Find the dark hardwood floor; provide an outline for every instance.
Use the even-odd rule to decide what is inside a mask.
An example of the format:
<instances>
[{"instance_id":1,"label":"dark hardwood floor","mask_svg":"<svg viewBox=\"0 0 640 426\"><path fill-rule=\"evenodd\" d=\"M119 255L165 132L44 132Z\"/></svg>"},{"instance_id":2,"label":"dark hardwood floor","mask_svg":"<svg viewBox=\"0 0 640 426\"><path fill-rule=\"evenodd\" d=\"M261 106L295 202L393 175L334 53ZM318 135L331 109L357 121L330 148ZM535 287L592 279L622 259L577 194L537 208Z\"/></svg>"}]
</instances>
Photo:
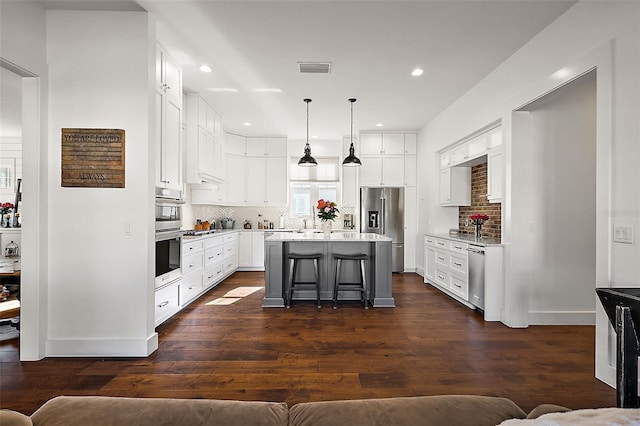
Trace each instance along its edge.
<instances>
[{"instance_id":1,"label":"dark hardwood floor","mask_svg":"<svg viewBox=\"0 0 640 426\"><path fill-rule=\"evenodd\" d=\"M416 274L394 275L393 282L397 307L364 310L359 304L345 305L334 311L327 301L319 311L313 302L294 302L290 310L261 307L263 290L256 292L230 305L210 305L206 304L238 286L263 286L264 273L244 272L235 274L158 328L160 349L147 358L48 358L38 362L19 362L18 339L0 342L0 407L30 414L48 399L58 395L91 395L145 397L199 398L284 401L290 405L305 401L447 394L473 394L508 397L527 411L542 403L553 403L575 408L615 407L615 390L594 378L595 326L539 326L513 330L500 323L485 323L479 314L463 306L429 286Z\"/></svg>"}]
</instances>

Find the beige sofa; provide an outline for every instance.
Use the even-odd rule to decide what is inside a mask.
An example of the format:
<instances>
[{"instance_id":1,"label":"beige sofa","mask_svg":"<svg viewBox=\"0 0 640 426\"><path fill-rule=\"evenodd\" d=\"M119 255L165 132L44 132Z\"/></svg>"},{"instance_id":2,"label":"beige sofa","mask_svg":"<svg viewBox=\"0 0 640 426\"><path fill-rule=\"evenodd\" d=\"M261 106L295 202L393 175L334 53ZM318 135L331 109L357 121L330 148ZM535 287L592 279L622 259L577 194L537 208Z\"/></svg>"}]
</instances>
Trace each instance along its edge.
<instances>
[{"instance_id":1,"label":"beige sofa","mask_svg":"<svg viewBox=\"0 0 640 426\"><path fill-rule=\"evenodd\" d=\"M192 426L206 425L227 426L282 426L286 425L303 426L377 425L384 426L402 425L493 426L510 419L527 419L527 414L511 401L506 398L458 395L432 396L300 403L289 408L285 403L190 399L135 398L83 396L62 396L51 399L34 412L30 417L11 410L0 410L0 426L95 426L112 425L141 426L185 425ZM550 405L537 407L529 414L530 418L548 412L567 411L566 408Z\"/></svg>"}]
</instances>

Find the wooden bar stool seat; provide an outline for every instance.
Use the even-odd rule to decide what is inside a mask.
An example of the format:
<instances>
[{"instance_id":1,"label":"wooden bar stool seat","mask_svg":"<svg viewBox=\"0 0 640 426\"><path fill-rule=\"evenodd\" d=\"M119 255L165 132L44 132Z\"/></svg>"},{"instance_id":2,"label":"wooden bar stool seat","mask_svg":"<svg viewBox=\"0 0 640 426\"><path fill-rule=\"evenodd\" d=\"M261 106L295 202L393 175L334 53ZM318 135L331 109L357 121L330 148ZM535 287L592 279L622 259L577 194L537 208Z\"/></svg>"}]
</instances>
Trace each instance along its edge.
<instances>
[{"instance_id":1,"label":"wooden bar stool seat","mask_svg":"<svg viewBox=\"0 0 640 426\"><path fill-rule=\"evenodd\" d=\"M333 309L337 309L339 291L341 286L346 289L360 291L361 295L361 300L364 304L364 308L368 310L369 297L365 271L365 263L368 259L368 255L364 254L344 255L346 254L334 254L334 258L336 261L336 271L333 298ZM355 283L344 283L340 281L342 261L354 261L359 262L359 282Z\"/></svg>"},{"instance_id":2,"label":"wooden bar stool seat","mask_svg":"<svg viewBox=\"0 0 640 426\"><path fill-rule=\"evenodd\" d=\"M292 297L296 286L301 285L306 285L315 284L316 291L317 307L321 309L320 298L320 286L318 260L322 258L322 253L303 254L289 253L287 257L289 261L289 269L290 267L288 284L285 297L286 299L286 308L290 308ZM315 281L310 282L300 281L296 281L300 261L312 260L314 265Z\"/></svg>"}]
</instances>

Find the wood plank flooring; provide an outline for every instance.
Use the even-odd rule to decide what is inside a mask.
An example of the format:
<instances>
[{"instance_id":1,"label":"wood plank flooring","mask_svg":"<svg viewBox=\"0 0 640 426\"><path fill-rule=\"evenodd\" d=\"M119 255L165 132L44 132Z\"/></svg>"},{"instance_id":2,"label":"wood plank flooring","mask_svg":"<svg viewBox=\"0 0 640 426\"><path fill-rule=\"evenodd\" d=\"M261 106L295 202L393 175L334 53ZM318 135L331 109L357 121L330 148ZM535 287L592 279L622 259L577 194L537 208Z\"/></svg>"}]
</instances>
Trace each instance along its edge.
<instances>
[{"instance_id":1,"label":"wood plank flooring","mask_svg":"<svg viewBox=\"0 0 640 426\"><path fill-rule=\"evenodd\" d=\"M30 414L48 399L58 395L88 395L285 401L290 405L305 401L447 394L473 394L508 397L527 411L542 403L553 403L575 408L615 407L615 390L594 378L595 326L538 326L512 330L500 323L485 323L479 314L465 307L428 285L417 274L393 275L396 308L362 309L360 304L347 304L334 311L327 300L319 311L313 302L294 302L290 310L261 307L263 290L256 292L230 305L206 305L238 286L264 286L264 273L243 272L235 274L158 328L160 349L147 358L48 358L38 362L19 362L18 339L0 342L0 407Z\"/></svg>"}]
</instances>

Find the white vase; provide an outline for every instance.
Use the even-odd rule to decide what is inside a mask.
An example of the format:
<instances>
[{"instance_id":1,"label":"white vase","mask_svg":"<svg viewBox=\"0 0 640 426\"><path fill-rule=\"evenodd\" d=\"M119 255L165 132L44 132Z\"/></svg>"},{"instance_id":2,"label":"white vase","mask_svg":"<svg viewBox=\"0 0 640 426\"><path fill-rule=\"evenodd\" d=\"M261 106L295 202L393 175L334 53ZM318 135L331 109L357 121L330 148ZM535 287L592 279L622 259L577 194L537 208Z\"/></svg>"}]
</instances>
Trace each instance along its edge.
<instances>
[{"instance_id":1,"label":"white vase","mask_svg":"<svg viewBox=\"0 0 640 426\"><path fill-rule=\"evenodd\" d=\"M321 225L322 226L322 230L324 234L325 237L329 237L332 229L332 221L328 220L327 221L323 221Z\"/></svg>"}]
</instances>

